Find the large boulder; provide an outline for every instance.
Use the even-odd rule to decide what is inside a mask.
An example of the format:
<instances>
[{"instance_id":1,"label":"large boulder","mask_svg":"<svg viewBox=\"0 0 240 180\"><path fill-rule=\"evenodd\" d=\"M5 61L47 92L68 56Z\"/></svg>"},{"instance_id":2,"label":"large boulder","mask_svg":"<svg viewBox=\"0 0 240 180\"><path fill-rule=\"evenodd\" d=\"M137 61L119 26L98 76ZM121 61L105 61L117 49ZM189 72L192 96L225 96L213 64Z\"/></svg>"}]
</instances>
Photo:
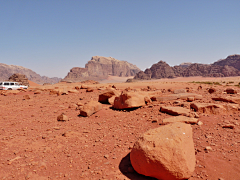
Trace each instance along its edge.
<instances>
[{"instance_id":1,"label":"large boulder","mask_svg":"<svg viewBox=\"0 0 240 180\"><path fill-rule=\"evenodd\" d=\"M110 98L115 97L120 95L120 92L115 90L116 89L109 89L105 90L101 95L100 93L98 101L102 103L110 103L111 104L109 101Z\"/></svg>"},{"instance_id":2,"label":"large boulder","mask_svg":"<svg viewBox=\"0 0 240 180\"><path fill-rule=\"evenodd\" d=\"M145 104L146 97L147 95L142 94L144 93L133 92L123 91L120 96L115 98L113 108L118 109L125 109L139 107L144 106Z\"/></svg>"},{"instance_id":3,"label":"large boulder","mask_svg":"<svg viewBox=\"0 0 240 180\"><path fill-rule=\"evenodd\" d=\"M89 102L83 106L83 107L80 111L80 115L83 116L87 117L90 116L95 113L101 110L102 108L102 104L96 101L91 101Z\"/></svg>"},{"instance_id":4,"label":"large boulder","mask_svg":"<svg viewBox=\"0 0 240 180\"><path fill-rule=\"evenodd\" d=\"M152 129L146 132L136 141L132 150L130 154L131 163L134 169L140 174L164 180L181 180L190 178L195 168L195 160L196 162L195 154L194 145L192 137L192 130L191 125L183 123L177 122L154 129Z\"/></svg>"}]
</instances>

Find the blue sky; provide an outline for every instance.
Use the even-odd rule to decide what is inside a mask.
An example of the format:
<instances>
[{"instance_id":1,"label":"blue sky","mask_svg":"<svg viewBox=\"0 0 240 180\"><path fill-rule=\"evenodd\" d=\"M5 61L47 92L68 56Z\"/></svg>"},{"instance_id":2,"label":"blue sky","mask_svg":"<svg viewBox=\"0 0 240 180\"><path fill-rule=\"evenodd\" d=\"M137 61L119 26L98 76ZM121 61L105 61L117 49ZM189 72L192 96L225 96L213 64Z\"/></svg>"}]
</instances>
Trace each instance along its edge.
<instances>
[{"instance_id":1,"label":"blue sky","mask_svg":"<svg viewBox=\"0 0 240 180\"><path fill-rule=\"evenodd\" d=\"M165 61L172 66L184 62L211 63L232 54L240 54L240 0L203 0L199 1L195 0L111 0L73 0L69 1L65 0L14 0L8 1L4 0L0 0L0 63L19 65L33 70L41 75L45 75L51 77L65 77L72 67L84 67L87 62L95 55L108 57L110 56L120 60L125 60L136 65L142 70L161 60Z\"/></svg>"}]
</instances>

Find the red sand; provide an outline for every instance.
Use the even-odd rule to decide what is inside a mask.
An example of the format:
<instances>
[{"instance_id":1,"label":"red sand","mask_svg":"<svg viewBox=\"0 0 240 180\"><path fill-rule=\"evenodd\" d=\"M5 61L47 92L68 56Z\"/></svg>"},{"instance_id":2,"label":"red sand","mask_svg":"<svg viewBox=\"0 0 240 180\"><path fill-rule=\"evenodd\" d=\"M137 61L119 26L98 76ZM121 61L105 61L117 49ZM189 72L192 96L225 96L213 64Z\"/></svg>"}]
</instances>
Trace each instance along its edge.
<instances>
[{"instance_id":1,"label":"red sand","mask_svg":"<svg viewBox=\"0 0 240 180\"><path fill-rule=\"evenodd\" d=\"M80 179L89 180L110 179L152 180L153 178L143 176L133 171L129 159L129 154L133 146L139 135L152 128L156 128L160 126L163 119L171 116L159 111L160 107L164 105L169 105L174 106L173 101L163 102L154 102L141 108L131 111L121 111L113 110L110 105L103 104L103 109L95 114L87 118L78 116L80 112L73 107L78 102L84 103L90 100L98 100L98 95L103 91L96 88L103 86L106 87L114 84L112 83L107 84L89 85L95 89L93 92L87 92L83 89L79 89L79 93L71 93L59 96L53 95L49 95L49 89L60 88L71 88L82 85L79 83L67 83L61 84L35 87L41 90L41 94L34 94L33 89L29 88L28 92L22 92L16 95L0 96L0 128L0 179L16 179L20 180L31 179L43 180L54 179L69 179L76 180ZM240 111L228 111L225 115L218 115L199 113L199 120L203 122L203 125L192 125L193 131L193 138L195 146L197 163L196 168L192 176L189 180L206 179L211 180L216 180L221 178L225 180L240 180L240 121ZM131 83L114 83L118 90L122 90L128 87L139 89L149 86L153 86L159 89L176 89L188 87L193 92L200 94L204 96L203 100L199 100L196 102L215 102L210 98L216 95L225 95L222 93L227 86L213 86L202 84L203 89L198 91L199 84L185 83L192 81L208 81L212 78L195 78L183 78L154 81ZM63 122L57 121L57 116L64 112L69 117L69 121ZM227 78L217 79L219 81L233 81L238 84L239 77ZM222 128L222 124L230 123L235 124L235 129ZM216 94L209 94L206 89L210 87L214 87L218 90ZM206 146L211 146L213 150L208 153L204 150ZM178 100L188 107L190 103L183 100ZM23 96L27 94L31 96L29 100L24 100ZM240 92L239 88L232 86L233 87ZM224 105L228 103L217 102ZM171 82L177 80L182 82ZM211 80L216 81L216 77Z\"/></svg>"}]
</instances>

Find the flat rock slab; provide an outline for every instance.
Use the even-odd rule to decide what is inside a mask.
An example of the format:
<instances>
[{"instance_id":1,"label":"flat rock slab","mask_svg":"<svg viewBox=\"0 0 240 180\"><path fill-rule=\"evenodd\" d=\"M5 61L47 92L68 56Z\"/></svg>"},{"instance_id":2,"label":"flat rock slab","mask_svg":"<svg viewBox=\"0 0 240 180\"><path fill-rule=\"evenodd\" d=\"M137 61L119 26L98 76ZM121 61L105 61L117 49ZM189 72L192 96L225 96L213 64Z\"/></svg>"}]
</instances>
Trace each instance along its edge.
<instances>
[{"instance_id":1,"label":"flat rock slab","mask_svg":"<svg viewBox=\"0 0 240 180\"><path fill-rule=\"evenodd\" d=\"M174 94L185 93L186 93L186 89L175 89L174 92Z\"/></svg>"},{"instance_id":2,"label":"flat rock slab","mask_svg":"<svg viewBox=\"0 0 240 180\"><path fill-rule=\"evenodd\" d=\"M177 117L172 117L163 119L163 124L167 124L177 122L181 122L189 124L196 124L198 123L198 119L197 118L193 118L184 116L175 116Z\"/></svg>"},{"instance_id":3,"label":"flat rock slab","mask_svg":"<svg viewBox=\"0 0 240 180\"><path fill-rule=\"evenodd\" d=\"M190 110L188 109L186 109L182 107L161 107L160 110L161 112L176 116L181 115L188 116L190 112Z\"/></svg>"},{"instance_id":4,"label":"flat rock slab","mask_svg":"<svg viewBox=\"0 0 240 180\"><path fill-rule=\"evenodd\" d=\"M192 103L191 105L190 103L190 108L194 109L195 111L200 113L215 114L221 114L226 112L226 110L223 105L216 104L210 103Z\"/></svg>"},{"instance_id":5,"label":"flat rock slab","mask_svg":"<svg viewBox=\"0 0 240 180\"><path fill-rule=\"evenodd\" d=\"M172 94L165 96L154 96L154 94L151 98L151 100L156 101L164 101L175 100L179 99L186 100L190 97L194 98L194 100L200 100L202 99L202 95L201 95L194 93L181 93L177 94Z\"/></svg>"},{"instance_id":6,"label":"flat rock slab","mask_svg":"<svg viewBox=\"0 0 240 180\"><path fill-rule=\"evenodd\" d=\"M240 97L234 97L228 96L226 97L213 97L212 100L219 101L228 102L233 103L240 104Z\"/></svg>"},{"instance_id":7,"label":"flat rock slab","mask_svg":"<svg viewBox=\"0 0 240 180\"><path fill-rule=\"evenodd\" d=\"M195 100L201 100L202 99L202 95L201 95L194 93L181 93L177 94L168 95L171 97L176 97L178 99L187 100L189 96L190 97L194 97Z\"/></svg>"}]
</instances>

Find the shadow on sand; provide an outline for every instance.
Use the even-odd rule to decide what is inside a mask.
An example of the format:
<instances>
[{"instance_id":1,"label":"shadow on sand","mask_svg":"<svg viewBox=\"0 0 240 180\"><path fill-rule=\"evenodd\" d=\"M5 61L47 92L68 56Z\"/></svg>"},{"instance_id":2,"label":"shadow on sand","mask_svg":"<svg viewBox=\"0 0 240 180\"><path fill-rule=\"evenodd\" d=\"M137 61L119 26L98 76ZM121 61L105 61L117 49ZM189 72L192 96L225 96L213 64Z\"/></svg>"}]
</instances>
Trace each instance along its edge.
<instances>
[{"instance_id":1,"label":"shadow on sand","mask_svg":"<svg viewBox=\"0 0 240 180\"><path fill-rule=\"evenodd\" d=\"M126 155L121 161L119 165L119 169L122 173L124 175L128 178L132 180L157 180L157 179L149 177L139 174L135 171L134 170L132 167L130 160L130 153Z\"/></svg>"}]
</instances>

